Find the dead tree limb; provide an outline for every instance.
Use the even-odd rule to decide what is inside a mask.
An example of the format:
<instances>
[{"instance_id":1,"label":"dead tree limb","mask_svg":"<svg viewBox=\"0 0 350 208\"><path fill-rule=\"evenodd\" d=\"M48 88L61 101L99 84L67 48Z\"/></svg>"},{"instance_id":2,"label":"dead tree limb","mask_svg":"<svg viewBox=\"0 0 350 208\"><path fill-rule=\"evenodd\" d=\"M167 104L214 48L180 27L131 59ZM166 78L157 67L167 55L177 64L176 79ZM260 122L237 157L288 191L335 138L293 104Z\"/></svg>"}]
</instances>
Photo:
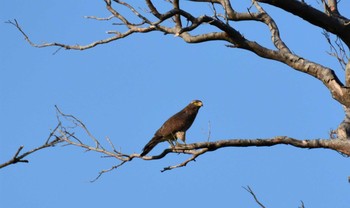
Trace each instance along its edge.
<instances>
[{"instance_id":1,"label":"dead tree limb","mask_svg":"<svg viewBox=\"0 0 350 208\"><path fill-rule=\"evenodd\" d=\"M110 147L103 147L102 142L91 133L83 122L74 116L69 114L64 113L56 107L57 109L57 116L58 122L63 124L68 121L71 124L67 124L69 128L63 125L60 125L54 136L62 141L66 145L74 146L85 149L86 151L99 153L104 158L113 158L117 160L117 164L109 168L100 171L94 181L101 177L103 174L119 168L128 162L130 162L135 158L146 160L158 160L164 158L169 154L182 154L189 155L189 158L175 165L171 165L162 169L161 172L183 167L192 161L194 161L200 156L206 153L218 150L222 148L235 147L269 147L277 145L289 145L297 148L312 149L328 149L336 151L346 156L350 156L350 140L337 139L335 135L330 139L319 139L301 140L285 136L278 136L271 138L259 138L253 139L235 138L223 140L202 142L189 144L179 144L174 147L170 147L163 150L159 155L147 155L142 157L139 153L135 153L129 154L116 149L111 139L107 137L106 140ZM93 143L89 145L89 139ZM82 135L79 131L83 131Z\"/></svg>"},{"instance_id":2,"label":"dead tree limb","mask_svg":"<svg viewBox=\"0 0 350 208\"><path fill-rule=\"evenodd\" d=\"M339 139L335 135L330 139L319 139L301 140L285 136L277 136L273 138L260 138L252 139L236 138L223 140L202 142L189 144L180 144L163 150L160 154L151 156L142 156L138 153L129 154L116 149L111 139L107 137L106 140L109 144L108 148L103 146L101 141L92 134L84 123L76 117L72 115L64 113L56 106L58 124L50 134L48 138L44 144L20 155L19 155L23 148L23 146L21 146L10 160L0 165L0 169L9 165L18 163L19 162L29 162L23 158L33 153L42 149L55 146L56 144L60 143L65 146L70 145L82 148L88 152L95 152L101 155L101 157L115 158L118 162L117 164L109 168L100 171L94 181L101 177L103 174L119 168L128 162L131 162L135 157L144 160L158 160L163 158L172 153L189 155L189 158L178 164L165 167L160 171L162 172L186 166L189 162L194 161L200 156L206 153L218 150L222 148L235 147L268 147L278 145L289 145L297 148L312 149L321 149L319 148L334 150L346 156L350 156L350 140Z\"/></svg>"},{"instance_id":3,"label":"dead tree limb","mask_svg":"<svg viewBox=\"0 0 350 208\"><path fill-rule=\"evenodd\" d=\"M329 90L333 98L346 107L350 107L350 90L338 77L334 70L300 56L292 52L282 39L277 25L273 19L263 8L260 3L268 4L283 9L287 12L298 16L312 24L317 26L337 36L349 47L350 45L350 24L348 28L349 20L340 16L330 15L326 13L297 0L280 0L276 1L266 0L252 0L253 7L249 8L247 12L238 12L232 6L229 0L193 0L193 3L211 3L221 6L225 14L217 14L210 16L206 14L199 16L192 15L191 11L183 9L180 5L180 0L173 1L169 1L169 9L161 13L157 8L158 3L155 3L151 0L145 0L142 6L147 8L147 12L141 9L139 3L116 0L104 0L107 10L110 12L111 16L107 18L102 18L92 17L95 19L108 21L112 19L119 22L116 24L124 26L125 30L109 31L110 37L92 42L86 45L71 45L54 42L41 44L34 44L16 20L6 22L17 28L22 34L27 42L34 47L40 48L53 46L66 49L80 50L84 50L92 48L98 45L104 44L124 38L135 33L146 33L156 31L166 34L172 34L183 39L186 43L200 43L210 41L225 41L230 47L243 49L250 51L263 58L270 59L283 63L300 72L305 73L321 81ZM261 44L255 40L250 40L243 36L239 30L230 24L232 22L242 22L245 21L254 21L266 25L271 34L271 38L274 48L269 48ZM208 32L202 32L196 35L191 34L203 25L210 25ZM124 7L134 15L133 17L123 15L117 8ZM335 1L330 0L327 4L330 9L335 11L336 6ZM184 20L189 23L183 24Z\"/></svg>"},{"instance_id":4,"label":"dead tree limb","mask_svg":"<svg viewBox=\"0 0 350 208\"><path fill-rule=\"evenodd\" d=\"M56 132L60 126L61 124L59 123L56 127L50 134L48 138L44 144L40 146L26 152L20 155L19 155L22 150L23 150L24 146L20 146L12 158L6 162L0 164L0 169L10 165L18 163L18 162L27 163L30 161L26 159L23 158L25 158L31 154L43 149L54 146L63 141L58 137L56 136Z\"/></svg>"},{"instance_id":5,"label":"dead tree limb","mask_svg":"<svg viewBox=\"0 0 350 208\"><path fill-rule=\"evenodd\" d=\"M84 123L76 117L72 115L63 113L56 105L58 124L50 134L48 138L44 144L20 155L20 153L24 147L22 145L10 160L0 165L0 169L9 165L18 163L19 162L28 162L25 157L39 150L54 146L59 143L65 146L69 145L85 149L87 151L95 152L101 155L101 157L115 158L118 162L117 164L109 168L100 171L94 181L101 177L103 174L119 168L128 162L131 162L135 157L144 160L158 160L163 158L172 153L189 155L189 158L178 164L165 167L160 171L162 172L186 166L189 162L194 161L200 156L206 153L229 147L268 147L278 145L289 145L297 148L312 149L321 149L319 148L334 150L346 156L350 156L350 140L345 140L337 138L334 136L330 139L319 139L301 140L285 136L278 136L271 138L259 138L253 139L235 138L223 140L202 142L189 144L179 144L174 147L170 147L162 151L160 154L151 156L141 156L137 153L128 154L116 149L111 139L107 137L106 139L110 147L107 148L103 146L101 141L92 134ZM89 144L89 141L85 139L87 138L91 139L92 144Z\"/></svg>"}]
</instances>

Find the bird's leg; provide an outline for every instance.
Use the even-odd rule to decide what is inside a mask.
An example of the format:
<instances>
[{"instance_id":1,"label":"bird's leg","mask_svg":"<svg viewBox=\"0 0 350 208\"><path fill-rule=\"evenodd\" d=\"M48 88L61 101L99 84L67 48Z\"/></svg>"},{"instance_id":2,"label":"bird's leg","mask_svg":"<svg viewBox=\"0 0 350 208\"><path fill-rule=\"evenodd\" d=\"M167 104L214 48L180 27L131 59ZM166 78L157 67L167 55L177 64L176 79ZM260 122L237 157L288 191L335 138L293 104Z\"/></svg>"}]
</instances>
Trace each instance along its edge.
<instances>
[{"instance_id":1,"label":"bird's leg","mask_svg":"<svg viewBox=\"0 0 350 208\"><path fill-rule=\"evenodd\" d=\"M185 139L186 141L186 132L182 131L178 131L180 132L176 132L176 138L177 138L183 142L183 144L186 144ZM180 145L180 143L177 144Z\"/></svg>"},{"instance_id":2,"label":"bird's leg","mask_svg":"<svg viewBox=\"0 0 350 208\"><path fill-rule=\"evenodd\" d=\"M174 142L173 144L172 140L167 140L173 150L174 146L175 148Z\"/></svg>"},{"instance_id":3,"label":"bird's leg","mask_svg":"<svg viewBox=\"0 0 350 208\"><path fill-rule=\"evenodd\" d=\"M172 142L173 140L175 144L175 146L179 145L178 141L177 140L178 136L177 138L177 133L173 134L171 134L172 138Z\"/></svg>"}]
</instances>

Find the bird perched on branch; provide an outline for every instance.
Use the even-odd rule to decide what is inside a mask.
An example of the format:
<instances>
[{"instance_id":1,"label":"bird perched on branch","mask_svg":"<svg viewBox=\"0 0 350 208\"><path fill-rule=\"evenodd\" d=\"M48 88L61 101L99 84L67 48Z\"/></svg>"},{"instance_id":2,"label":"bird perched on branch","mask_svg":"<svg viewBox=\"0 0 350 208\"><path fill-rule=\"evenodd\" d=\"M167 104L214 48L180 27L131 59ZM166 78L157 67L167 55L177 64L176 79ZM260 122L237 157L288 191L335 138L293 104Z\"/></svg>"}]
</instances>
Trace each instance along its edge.
<instances>
[{"instance_id":1,"label":"bird perched on branch","mask_svg":"<svg viewBox=\"0 0 350 208\"><path fill-rule=\"evenodd\" d=\"M150 152L158 143L162 142L167 141L174 147L174 141L178 145L177 139L181 140L185 143L186 132L191 126L195 119L199 109L203 106L202 101L198 100L194 100L179 112L174 115L167 120L156 132L151 140L147 143L143 149L141 156L143 156Z\"/></svg>"}]
</instances>

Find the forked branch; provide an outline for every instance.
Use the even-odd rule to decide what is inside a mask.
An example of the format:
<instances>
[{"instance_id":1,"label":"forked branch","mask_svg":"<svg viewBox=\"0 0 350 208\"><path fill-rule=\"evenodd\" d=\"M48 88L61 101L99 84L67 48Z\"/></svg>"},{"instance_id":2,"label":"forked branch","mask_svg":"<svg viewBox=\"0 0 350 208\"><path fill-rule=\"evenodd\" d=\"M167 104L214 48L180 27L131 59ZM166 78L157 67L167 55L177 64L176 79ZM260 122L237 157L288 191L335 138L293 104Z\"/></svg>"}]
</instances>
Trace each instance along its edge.
<instances>
[{"instance_id":1,"label":"forked branch","mask_svg":"<svg viewBox=\"0 0 350 208\"><path fill-rule=\"evenodd\" d=\"M248 185L247 187L243 187L247 192L251 194L257 204L262 208L266 208L258 199L256 195L253 191Z\"/></svg>"},{"instance_id":2,"label":"forked branch","mask_svg":"<svg viewBox=\"0 0 350 208\"><path fill-rule=\"evenodd\" d=\"M60 126L61 124L59 123L56 127L50 134L48 138L45 143L40 146L26 152L22 154L19 153L23 150L24 146L20 146L12 158L6 162L0 164L0 169L13 164L19 163L19 162L23 163L27 163L30 161L26 159L23 158L25 158L31 154L43 149L54 146L63 141L58 137L56 137L56 132Z\"/></svg>"}]
</instances>

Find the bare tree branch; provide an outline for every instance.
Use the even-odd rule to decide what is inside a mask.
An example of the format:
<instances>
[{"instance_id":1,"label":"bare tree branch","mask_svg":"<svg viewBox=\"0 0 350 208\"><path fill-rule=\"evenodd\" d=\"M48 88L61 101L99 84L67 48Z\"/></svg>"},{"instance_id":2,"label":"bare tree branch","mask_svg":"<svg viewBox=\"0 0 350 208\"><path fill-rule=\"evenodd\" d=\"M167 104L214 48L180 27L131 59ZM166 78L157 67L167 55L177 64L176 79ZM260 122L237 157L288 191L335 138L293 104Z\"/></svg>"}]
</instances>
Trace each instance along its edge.
<instances>
[{"instance_id":1,"label":"bare tree branch","mask_svg":"<svg viewBox=\"0 0 350 208\"><path fill-rule=\"evenodd\" d=\"M244 189L252 195L256 203L262 208L266 208L258 199L254 192L253 191L248 185L247 187L243 187Z\"/></svg>"},{"instance_id":2,"label":"bare tree branch","mask_svg":"<svg viewBox=\"0 0 350 208\"><path fill-rule=\"evenodd\" d=\"M69 50L71 49L76 50L84 50L89 49L102 44L106 44L113 41L124 38L136 32L139 33L146 33L151 31L155 29L153 28L134 28L130 29L123 33L116 33L116 35L108 38L96 41L86 45L70 45L59 43L54 42L50 43L37 44L31 41L27 35L22 29L17 20L13 20L13 21L10 20L5 23L8 23L16 27L22 34L25 38L26 41L32 46L37 48L52 47L58 47L63 48Z\"/></svg>"},{"instance_id":3,"label":"bare tree branch","mask_svg":"<svg viewBox=\"0 0 350 208\"><path fill-rule=\"evenodd\" d=\"M121 166L125 163L127 162L125 161L122 162L118 165L113 166L110 168L105 170L101 170L98 174L98 176L89 182L94 182L98 180L103 174L111 171Z\"/></svg>"},{"instance_id":4,"label":"bare tree branch","mask_svg":"<svg viewBox=\"0 0 350 208\"><path fill-rule=\"evenodd\" d=\"M192 154L192 156L183 162L179 164L171 166L166 167L162 170L161 171L161 172L165 172L165 171L186 166L189 162L194 161L195 161L196 158L201 155L207 152L208 150L207 148L203 148L197 151L192 151L194 150L190 151L186 150L182 151L179 151L179 153Z\"/></svg>"},{"instance_id":5,"label":"bare tree branch","mask_svg":"<svg viewBox=\"0 0 350 208\"><path fill-rule=\"evenodd\" d=\"M59 108L55 105L56 110L58 114L57 117L59 121L60 124L61 122L58 116L61 115L65 118L71 120L75 125L79 126L86 131L87 135L95 142L95 148L97 148L102 147L100 148L104 149L99 142L89 131L86 127L85 124L78 119L74 116L72 115L68 115L61 112ZM79 142L81 143L80 140Z\"/></svg>"},{"instance_id":6,"label":"bare tree branch","mask_svg":"<svg viewBox=\"0 0 350 208\"><path fill-rule=\"evenodd\" d=\"M172 34L181 38L188 43L198 43L217 40L224 41L230 43L230 47L244 49L252 52L263 58L270 59L286 64L294 69L312 76L321 81L329 90L333 98L345 106L350 107L350 90L342 83L333 70L294 54L282 40L278 27L272 18L257 2L267 3L285 10L301 17L322 28L339 36L346 44L350 43L350 29L344 23L345 20L338 17L330 16L304 3L294 0L277 1L263 0L252 0L253 4L257 12L250 11L241 13L234 10L229 0L217 0L209 2L220 5L225 12L223 20L214 14L214 16L203 15L196 17L189 12L182 9L180 5L180 0L171 1L172 8L161 14L151 0L144 0L150 12L157 20L153 21L130 4L119 0L113 0L113 3L126 8L140 20L139 22L131 22L128 18L117 11L113 6L111 0L105 0L106 8L114 18L120 21L120 24L126 27L127 31L108 31L114 36L85 45L69 45L55 42L51 43L37 44L33 43L22 29L16 20L8 22L17 28L32 46L41 48L44 47L55 46L67 49L84 50L124 38L135 33L146 33L154 31L162 32L165 34ZM255 21L260 22L266 25L270 31L271 35L271 40L276 49L270 49L253 40L250 40L245 37L234 27L230 25L230 21ZM193 31L205 24L210 25L214 31L192 35ZM183 26L182 22L182 18L188 21L189 25ZM208 2L205 0L195 0L195 2ZM169 26L169 20L175 23ZM348 43L346 38L349 38Z\"/></svg>"},{"instance_id":7,"label":"bare tree branch","mask_svg":"<svg viewBox=\"0 0 350 208\"><path fill-rule=\"evenodd\" d=\"M343 155L350 156L350 140L336 139L324 139L300 140L285 136L278 136L273 138L263 139L241 139L243 138L203 142L188 144L180 144L166 149L158 155L141 157L139 153L128 154L116 149L111 139L107 137L106 139L110 146L109 148L103 147L98 139L92 135L83 122L74 116L69 114L63 113L56 105L57 113L57 118L60 124L54 135L53 136L57 138L66 145L70 145L82 148L88 151L99 153L103 157L113 158L117 159L118 164L99 172L97 177L92 182L100 178L103 174L117 169L136 158L144 160L159 160L172 153L191 155L189 158L178 164L165 167L160 171L162 172L186 166L189 162L194 161L200 156L208 152L228 147L266 147L278 145L290 145L298 148L315 149L321 148L334 150L343 154ZM90 145L83 139L78 138L79 132L81 129L84 134L79 136L90 138L94 145ZM63 119L71 123L68 127L60 125L64 123Z\"/></svg>"},{"instance_id":8,"label":"bare tree branch","mask_svg":"<svg viewBox=\"0 0 350 208\"><path fill-rule=\"evenodd\" d=\"M109 17L104 18L93 16L84 16L84 18L89 19L94 19L100 21L107 21L112 19L113 17L114 19L114 15L110 15Z\"/></svg>"},{"instance_id":9,"label":"bare tree branch","mask_svg":"<svg viewBox=\"0 0 350 208\"><path fill-rule=\"evenodd\" d=\"M304 202L302 200L301 202L301 206L298 208L305 208Z\"/></svg>"},{"instance_id":10,"label":"bare tree branch","mask_svg":"<svg viewBox=\"0 0 350 208\"><path fill-rule=\"evenodd\" d=\"M330 52L326 52L330 55L336 58L340 65L343 70L347 69L346 68L347 62L348 64L349 58L348 51L346 50L344 45L340 39L337 36L333 42L331 39L331 38L330 34L326 31L325 31L321 34L323 34L327 41L330 47Z\"/></svg>"},{"instance_id":11,"label":"bare tree branch","mask_svg":"<svg viewBox=\"0 0 350 208\"><path fill-rule=\"evenodd\" d=\"M290 13L300 17L305 20L312 24L324 29L338 36L350 47L350 39L349 35L350 29L348 26L349 21L347 18L336 16L329 15L323 12L316 9L309 5L304 3L297 0L258 0L256 1L269 4L282 9Z\"/></svg>"},{"instance_id":12,"label":"bare tree branch","mask_svg":"<svg viewBox=\"0 0 350 208\"><path fill-rule=\"evenodd\" d=\"M50 147L52 147L61 142L63 141L58 137L55 136L57 130L60 126L61 125L60 122L52 132L51 132L49 137L44 144L40 146L26 152L20 155L18 154L23 150L24 146L20 146L14 155L11 159L4 163L0 164L0 169L10 165L15 164L19 162L27 163L30 161L23 159L25 158L31 154L40 150ZM52 138L55 138L51 141L48 141Z\"/></svg>"}]
</instances>

